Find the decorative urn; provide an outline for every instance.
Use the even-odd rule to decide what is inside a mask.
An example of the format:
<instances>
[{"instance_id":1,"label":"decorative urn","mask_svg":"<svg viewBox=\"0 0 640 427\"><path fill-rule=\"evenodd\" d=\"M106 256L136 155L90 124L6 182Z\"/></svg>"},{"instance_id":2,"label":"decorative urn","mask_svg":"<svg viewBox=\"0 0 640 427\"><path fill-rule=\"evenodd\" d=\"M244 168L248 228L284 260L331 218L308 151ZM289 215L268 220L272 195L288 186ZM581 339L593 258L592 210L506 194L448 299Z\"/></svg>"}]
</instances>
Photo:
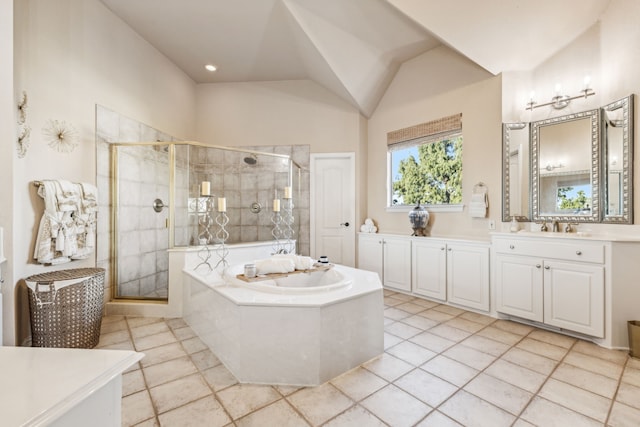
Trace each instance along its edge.
<instances>
[{"instance_id":1,"label":"decorative urn","mask_svg":"<svg viewBox=\"0 0 640 427\"><path fill-rule=\"evenodd\" d=\"M413 232L412 236L428 236L427 228L429 220L429 214L427 210L418 203L416 207L412 209L409 213L409 218Z\"/></svg>"}]
</instances>

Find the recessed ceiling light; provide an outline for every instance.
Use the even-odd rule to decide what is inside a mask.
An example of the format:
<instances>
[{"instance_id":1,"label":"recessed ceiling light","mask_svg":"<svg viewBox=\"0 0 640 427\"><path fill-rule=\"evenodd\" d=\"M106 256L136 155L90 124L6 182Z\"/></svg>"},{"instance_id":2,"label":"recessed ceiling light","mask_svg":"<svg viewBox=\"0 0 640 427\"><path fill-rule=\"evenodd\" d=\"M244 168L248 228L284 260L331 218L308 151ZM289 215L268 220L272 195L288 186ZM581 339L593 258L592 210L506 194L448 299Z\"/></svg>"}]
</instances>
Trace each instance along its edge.
<instances>
[{"instance_id":1,"label":"recessed ceiling light","mask_svg":"<svg viewBox=\"0 0 640 427\"><path fill-rule=\"evenodd\" d=\"M208 71L213 72L217 70L216 66L215 66L211 64L207 64L206 66L205 64L205 67Z\"/></svg>"}]
</instances>

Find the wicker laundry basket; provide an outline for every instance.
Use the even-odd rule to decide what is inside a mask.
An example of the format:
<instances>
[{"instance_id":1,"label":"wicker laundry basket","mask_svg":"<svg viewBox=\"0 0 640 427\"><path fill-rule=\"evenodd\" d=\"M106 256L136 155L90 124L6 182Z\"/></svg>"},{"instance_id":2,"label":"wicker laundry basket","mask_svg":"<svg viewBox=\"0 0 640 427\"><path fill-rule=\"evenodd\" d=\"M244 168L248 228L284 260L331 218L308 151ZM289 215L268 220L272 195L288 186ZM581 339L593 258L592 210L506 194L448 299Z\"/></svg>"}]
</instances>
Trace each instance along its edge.
<instances>
[{"instance_id":1,"label":"wicker laundry basket","mask_svg":"<svg viewBox=\"0 0 640 427\"><path fill-rule=\"evenodd\" d=\"M94 348L98 344L103 312L104 282L105 270L101 268L77 268L46 273L30 276L26 280L28 287L32 340L32 347Z\"/></svg>"}]
</instances>

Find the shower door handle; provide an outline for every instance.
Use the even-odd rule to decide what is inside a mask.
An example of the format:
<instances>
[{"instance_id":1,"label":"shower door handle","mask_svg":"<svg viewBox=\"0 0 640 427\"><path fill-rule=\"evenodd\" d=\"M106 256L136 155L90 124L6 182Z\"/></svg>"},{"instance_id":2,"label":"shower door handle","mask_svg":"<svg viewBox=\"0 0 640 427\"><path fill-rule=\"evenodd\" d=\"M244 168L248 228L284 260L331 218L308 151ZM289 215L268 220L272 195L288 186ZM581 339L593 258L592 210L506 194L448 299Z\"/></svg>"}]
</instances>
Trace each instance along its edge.
<instances>
[{"instance_id":1,"label":"shower door handle","mask_svg":"<svg viewBox=\"0 0 640 427\"><path fill-rule=\"evenodd\" d=\"M164 208L169 208L169 206L164 204L162 200L158 198L159 199L155 199L152 206L154 211L158 213L160 213L163 209Z\"/></svg>"}]
</instances>

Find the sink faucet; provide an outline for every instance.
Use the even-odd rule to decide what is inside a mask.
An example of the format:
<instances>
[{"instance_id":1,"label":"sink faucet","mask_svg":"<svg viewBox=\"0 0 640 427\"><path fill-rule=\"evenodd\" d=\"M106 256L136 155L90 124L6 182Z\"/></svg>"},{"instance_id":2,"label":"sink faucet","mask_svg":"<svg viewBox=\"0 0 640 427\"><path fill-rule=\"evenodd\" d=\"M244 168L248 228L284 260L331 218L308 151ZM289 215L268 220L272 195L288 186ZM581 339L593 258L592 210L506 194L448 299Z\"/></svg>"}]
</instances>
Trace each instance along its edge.
<instances>
[{"instance_id":1,"label":"sink faucet","mask_svg":"<svg viewBox=\"0 0 640 427\"><path fill-rule=\"evenodd\" d=\"M566 233L570 233L574 231L573 227L571 226L573 225L577 226L578 225L577 223L573 224L571 223L567 223L564 230Z\"/></svg>"},{"instance_id":2,"label":"sink faucet","mask_svg":"<svg viewBox=\"0 0 640 427\"><path fill-rule=\"evenodd\" d=\"M543 221L541 226L540 229L541 232L545 232L549 230L548 229L547 225L545 221Z\"/></svg>"},{"instance_id":3,"label":"sink faucet","mask_svg":"<svg viewBox=\"0 0 640 427\"><path fill-rule=\"evenodd\" d=\"M552 224L552 231L554 232L558 232L559 230L559 224L557 220L554 220Z\"/></svg>"}]
</instances>

